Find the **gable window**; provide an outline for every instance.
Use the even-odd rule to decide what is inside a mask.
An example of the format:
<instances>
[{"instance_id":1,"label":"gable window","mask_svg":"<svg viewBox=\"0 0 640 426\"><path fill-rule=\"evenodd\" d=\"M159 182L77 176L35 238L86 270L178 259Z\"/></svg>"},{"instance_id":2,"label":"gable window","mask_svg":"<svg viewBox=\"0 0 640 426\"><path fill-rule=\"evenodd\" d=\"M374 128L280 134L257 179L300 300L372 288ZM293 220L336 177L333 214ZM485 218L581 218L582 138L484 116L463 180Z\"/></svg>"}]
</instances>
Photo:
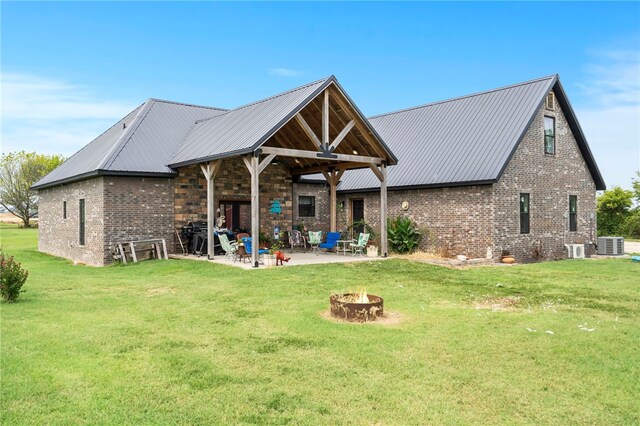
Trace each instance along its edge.
<instances>
[{"instance_id":1,"label":"gable window","mask_svg":"<svg viewBox=\"0 0 640 426\"><path fill-rule=\"evenodd\" d=\"M544 116L544 148L545 154L555 155L555 118L547 116Z\"/></svg>"},{"instance_id":2,"label":"gable window","mask_svg":"<svg viewBox=\"0 0 640 426\"><path fill-rule=\"evenodd\" d=\"M529 193L520 193L520 234L528 234L530 231L530 224L529 209L530 205L529 200Z\"/></svg>"},{"instance_id":3,"label":"gable window","mask_svg":"<svg viewBox=\"0 0 640 426\"><path fill-rule=\"evenodd\" d=\"M85 200L80 198L79 203L79 244L83 246L84 244L85 246Z\"/></svg>"},{"instance_id":4,"label":"gable window","mask_svg":"<svg viewBox=\"0 0 640 426\"><path fill-rule=\"evenodd\" d=\"M545 103L545 105L546 109L551 110L555 110L555 97L553 92L550 92L547 96Z\"/></svg>"},{"instance_id":5,"label":"gable window","mask_svg":"<svg viewBox=\"0 0 640 426\"><path fill-rule=\"evenodd\" d=\"M67 217L67 202L65 201L63 201L63 219L66 219Z\"/></svg>"},{"instance_id":6,"label":"gable window","mask_svg":"<svg viewBox=\"0 0 640 426\"><path fill-rule=\"evenodd\" d=\"M300 217L315 217L315 196L299 196L298 212Z\"/></svg>"},{"instance_id":7,"label":"gable window","mask_svg":"<svg viewBox=\"0 0 640 426\"><path fill-rule=\"evenodd\" d=\"M577 231L577 195L569 195L569 229L571 233Z\"/></svg>"}]
</instances>

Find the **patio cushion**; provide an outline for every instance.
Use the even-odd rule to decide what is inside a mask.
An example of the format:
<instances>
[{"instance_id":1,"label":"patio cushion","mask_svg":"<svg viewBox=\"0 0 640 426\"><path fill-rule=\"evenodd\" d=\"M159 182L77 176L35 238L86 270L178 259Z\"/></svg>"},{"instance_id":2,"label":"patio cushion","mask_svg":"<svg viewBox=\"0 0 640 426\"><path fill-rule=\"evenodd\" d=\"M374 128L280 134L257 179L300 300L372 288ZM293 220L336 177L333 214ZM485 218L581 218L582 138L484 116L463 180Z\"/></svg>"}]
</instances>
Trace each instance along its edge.
<instances>
[{"instance_id":1,"label":"patio cushion","mask_svg":"<svg viewBox=\"0 0 640 426\"><path fill-rule=\"evenodd\" d=\"M340 238L342 233L338 232L328 232L327 235L326 242L319 245L320 248L331 249L335 248L337 244L337 242Z\"/></svg>"}]
</instances>

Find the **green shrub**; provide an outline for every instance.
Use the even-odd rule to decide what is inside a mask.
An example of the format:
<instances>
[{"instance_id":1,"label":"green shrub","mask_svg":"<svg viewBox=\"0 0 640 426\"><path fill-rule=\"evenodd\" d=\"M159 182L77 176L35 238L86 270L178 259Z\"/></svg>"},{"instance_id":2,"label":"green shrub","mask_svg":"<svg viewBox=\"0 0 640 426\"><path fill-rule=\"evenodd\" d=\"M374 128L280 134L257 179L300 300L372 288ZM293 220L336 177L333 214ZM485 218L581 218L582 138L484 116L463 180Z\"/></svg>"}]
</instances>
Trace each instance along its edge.
<instances>
[{"instance_id":1,"label":"green shrub","mask_svg":"<svg viewBox=\"0 0 640 426\"><path fill-rule=\"evenodd\" d=\"M407 217L398 216L394 219L389 219L387 229L388 241L392 250L398 253L409 253L414 251L418 246L422 238L422 235L417 226Z\"/></svg>"},{"instance_id":2,"label":"green shrub","mask_svg":"<svg viewBox=\"0 0 640 426\"><path fill-rule=\"evenodd\" d=\"M631 238L636 239L640 238L640 207L639 209L634 210L625 218L624 222L621 227L622 233L626 238Z\"/></svg>"},{"instance_id":3,"label":"green shrub","mask_svg":"<svg viewBox=\"0 0 640 426\"><path fill-rule=\"evenodd\" d=\"M12 302L16 301L21 291L21 288L25 282L28 276L28 271L21 268L21 264L15 262L13 256L7 258L4 253L0 252L0 294L5 302Z\"/></svg>"}]
</instances>

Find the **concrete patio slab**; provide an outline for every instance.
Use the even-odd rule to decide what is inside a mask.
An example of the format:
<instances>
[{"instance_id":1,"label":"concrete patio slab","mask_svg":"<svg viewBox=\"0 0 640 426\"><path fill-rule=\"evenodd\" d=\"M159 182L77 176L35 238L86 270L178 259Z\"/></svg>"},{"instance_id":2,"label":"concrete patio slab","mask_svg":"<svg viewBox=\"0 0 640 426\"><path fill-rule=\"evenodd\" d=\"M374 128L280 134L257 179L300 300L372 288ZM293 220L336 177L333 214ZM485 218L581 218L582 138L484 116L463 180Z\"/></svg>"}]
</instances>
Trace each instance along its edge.
<instances>
[{"instance_id":1,"label":"concrete patio slab","mask_svg":"<svg viewBox=\"0 0 640 426\"><path fill-rule=\"evenodd\" d=\"M319 264L338 263L347 263L369 261L374 261L390 259L391 257L384 258L380 257L371 258L366 256L352 256L351 254L343 255L341 254L337 255L332 252L326 253L322 252L318 254L309 252L297 252L291 253L286 251L284 255L291 258L289 262L284 263L285 267ZM182 255L174 254L168 256L172 259L184 260L205 261L238 267L244 269L255 269L249 261L244 262L225 259L223 255L217 256L212 260L208 260L206 256L197 257L196 255ZM258 269L269 269L277 267L275 266L266 266L261 263Z\"/></svg>"}]
</instances>

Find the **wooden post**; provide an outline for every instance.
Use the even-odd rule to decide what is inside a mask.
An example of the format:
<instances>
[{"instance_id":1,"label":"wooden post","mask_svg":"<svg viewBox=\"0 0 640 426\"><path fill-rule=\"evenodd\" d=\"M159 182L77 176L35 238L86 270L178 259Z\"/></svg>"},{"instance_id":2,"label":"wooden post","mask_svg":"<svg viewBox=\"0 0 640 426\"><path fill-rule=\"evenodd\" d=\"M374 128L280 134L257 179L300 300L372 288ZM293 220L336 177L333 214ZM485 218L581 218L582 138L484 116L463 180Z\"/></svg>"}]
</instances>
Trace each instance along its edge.
<instances>
[{"instance_id":1,"label":"wooden post","mask_svg":"<svg viewBox=\"0 0 640 426\"><path fill-rule=\"evenodd\" d=\"M387 173L386 164L383 163L380 167L380 171L382 176L381 180L380 199L381 240L381 254L384 258L388 256L387 237Z\"/></svg>"},{"instance_id":2,"label":"wooden post","mask_svg":"<svg viewBox=\"0 0 640 426\"><path fill-rule=\"evenodd\" d=\"M259 204L259 158L255 155L253 155L250 160L251 168L251 220L252 254L252 263L254 267L258 267L259 251Z\"/></svg>"},{"instance_id":3,"label":"wooden post","mask_svg":"<svg viewBox=\"0 0 640 426\"><path fill-rule=\"evenodd\" d=\"M323 104L322 119L322 141L324 150L328 150L329 146L329 91L325 89L324 94Z\"/></svg>"},{"instance_id":4,"label":"wooden post","mask_svg":"<svg viewBox=\"0 0 640 426\"><path fill-rule=\"evenodd\" d=\"M214 237L213 232L215 225L214 189L215 188L214 179L218 169L221 160L210 161L207 165L201 164L201 169L207 181L207 243L208 259L214 259Z\"/></svg>"},{"instance_id":5,"label":"wooden post","mask_svg":"<svg viewBox=\"0 0 640 426\"><path fill-rule=\"evenodd\" d=\"M337 208L336 189L337 183L335 179L335 172L331 170L330 175L331 173L330 190L330 231L335 233L337 226Z\"/></svg>"}]
</instances>

